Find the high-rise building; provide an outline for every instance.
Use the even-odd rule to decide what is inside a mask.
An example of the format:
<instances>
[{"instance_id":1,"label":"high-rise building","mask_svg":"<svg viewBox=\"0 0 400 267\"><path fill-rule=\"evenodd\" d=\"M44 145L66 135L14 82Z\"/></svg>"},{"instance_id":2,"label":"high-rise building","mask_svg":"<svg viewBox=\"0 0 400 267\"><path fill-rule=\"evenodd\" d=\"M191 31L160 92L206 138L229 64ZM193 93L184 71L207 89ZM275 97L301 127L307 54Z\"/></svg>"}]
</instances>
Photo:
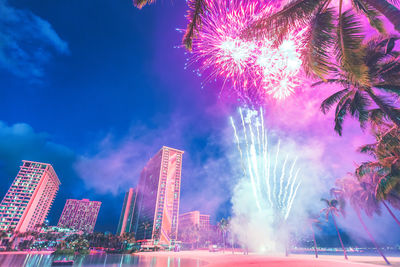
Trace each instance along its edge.
<instances>
[{"instance_id":1,"label":"high-rise building","mask_svg":"<svg viewBox=\"0 0 400 267\"><path fill-rule=\"evenodd\" d=\"M76 230L80 230L87 233L92 233L94 229L99 211L102 202L96 201L91 201L88 199L77 200L75 199L67 199L67 200L57 226L59 227L70 228Z\"/></svg>"},{"instance_id":2,"label":"high-rise building","mask_svg":"<svg viewBox=\"0 0 400 267\"><path fill-rule=\"evenodd\" d=\"M180 191L182 159L183 151L163 146L148 162L141 173L137 190L135 203L132 229L137 240L142 240L144 239L151 240L156 244L172 244L177 238Z\"/></svg>"},{"instance_id":3,"label":"high-rise building","mask_svg":"<svg viewBox=\"0 0 400 267\"><path fill-rule=\"evenodd\" d=\"M34 230L36 226L43 223L50 209L60 185L60 182L53 168L50 164L23 160L18 173L11 186L5 196L0 205L0 230L13 229L20 232L25 232L30 230Z\"/></svg>"},{"instance_id":4,"label":"high-rise building","mask_svg":"<svg viewBox=\"0 0 400 267\"><path fill-rule=\"evenodd\" d=\"M128 192L126 192L123 205L119 222L117 230L117 235L122 235L126 233L132 232L132 220L134 208L134 204L136 195L136 188L130 188Z\"/></svg>"}]
</instances>

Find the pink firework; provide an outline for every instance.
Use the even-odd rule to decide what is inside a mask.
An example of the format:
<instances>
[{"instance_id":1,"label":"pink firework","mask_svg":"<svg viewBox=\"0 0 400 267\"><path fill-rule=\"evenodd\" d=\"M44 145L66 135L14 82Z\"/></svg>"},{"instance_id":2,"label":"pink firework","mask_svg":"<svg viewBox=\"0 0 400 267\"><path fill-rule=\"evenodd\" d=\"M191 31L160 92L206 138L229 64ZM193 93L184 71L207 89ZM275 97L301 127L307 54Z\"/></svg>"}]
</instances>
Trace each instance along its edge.
<instances>
[{"instance_id":1,"label":"pink firework","mask_svg":"<svg viewBox=\"0 0 400 267\"><path fill-rule=\"evenodd\" d=\"M209 0L207 10L202 17L202 25L197 37L193 42L193 56L191 60L201 64L200 70L209 74L205 82L218 77L223 79L224 83L229 82L238 95L246 99L254 100L264 99L269 96L279 100L284 99L292 94L300 83L299 77L302 62L300 57L301 43L302 36L304 31L294 31L277 47L273 45L274 40L245 40L240 38L241 33L251 22L260 17L274 12L274 7L270 2L258 1L249 1Z\"/></svg>"}]
</instances>

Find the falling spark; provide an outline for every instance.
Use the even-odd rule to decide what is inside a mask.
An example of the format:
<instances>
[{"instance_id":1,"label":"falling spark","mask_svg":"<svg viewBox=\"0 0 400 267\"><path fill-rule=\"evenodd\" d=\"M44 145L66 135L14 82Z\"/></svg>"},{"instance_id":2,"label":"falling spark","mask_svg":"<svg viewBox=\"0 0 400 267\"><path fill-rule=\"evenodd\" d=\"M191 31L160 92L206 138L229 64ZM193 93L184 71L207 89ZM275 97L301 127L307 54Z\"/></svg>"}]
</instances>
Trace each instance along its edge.
<instances>
[{"instance_id":1,"label":"falling spark","mask_svg":"<svg viewBox=\"0 0 400 267\"><path fill-rule=\"evenodd\" d=\"M245 40L240 38L241 33L251 22L260 17L272 14L276 9L270 1L208 0L208 8L202 18L202 26L199 30L197 37L193 41L193 53L189 64L200 63L199 72L209 73L204 82L220 78L224 81L224 86L229 81L232 88L242 98L255 102L270 96L278 100L282 100L294 93L296 88L300 85L300 81L302 38L305 29L299 30L293 30L279 46L275 45L275 40L266 39L260 40Z\"/></svg>"},{"instance_id":2,"label":"falling spark","mask_svg":"<svg viewBox=\"0 0 400 267\"><path fill-rule=\"evenodd\" d=\"M233 118L230 118L235 138L242 163L243 173L249 179L256 205L259 211L272 209L279 218L286 221L289 216L301 182L298 178L300 172L300 168L296 168L297 156L292 161L290 156L286 155L282 164L279 163L281 158L280 151L281 140L279 140L273 157L269 148L267 133L264 126L263 113L261 108L259 112L247 109L243 110L239 108L240 122L237 127ZM271 164L273 165L272 171Z\"/></svg>"}]
</instances>

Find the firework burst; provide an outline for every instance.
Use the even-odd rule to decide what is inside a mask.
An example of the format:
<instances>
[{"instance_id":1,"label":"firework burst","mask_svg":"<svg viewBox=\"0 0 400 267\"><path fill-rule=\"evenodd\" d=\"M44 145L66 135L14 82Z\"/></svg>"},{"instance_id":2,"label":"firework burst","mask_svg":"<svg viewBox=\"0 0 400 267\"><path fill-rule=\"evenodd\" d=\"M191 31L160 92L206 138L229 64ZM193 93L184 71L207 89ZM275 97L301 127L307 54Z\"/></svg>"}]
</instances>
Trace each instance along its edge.
<instances>
[{"instance_id":1,"label":"firework burst","mask_svg":"<svg viewBox=\"0 0 400 267\"><path fill-rule=\"evenodd\" d=\"M245 40L239 37L243 30L253 21L262 16L274 13L274 6L268 2L260 1L247 1L209 0L207 4L207 9L202 16L202 25L197 36L193 42L193 51L190 63L196 62L200 64L200 71L208 74L204 82L219 78L223 78L224 84L229 83L239 96L250 101L264 100L267 96L271 96L275 99L284 99L292 94L300 83L299 76L302 62L300 56L302 35L304 31L293 31L278 47L273 40Z\"/></svg>"},{"instance_id":2,"label":"firework burst","mask_svg":"<svg viewBox=\"0 0 400 267\"><path fill-rule=\"evenodd\" d=\"M249 179L255 203L259 211L270 210L274 212L276 218L278 222L286 221L289 216L301 182L298 177L301 169L296 167L297 158L290 159L289 155L284 156L282 161L280 151L280 140L276 147L276 151L272 152L268 141L268 137L264 126L263 115L263 111L247 110L239 109L240 117L240 123L236 124L231 116L231 122L234 132L234 134L241 160L244 174Z\"/></svg>"}]
</instances>

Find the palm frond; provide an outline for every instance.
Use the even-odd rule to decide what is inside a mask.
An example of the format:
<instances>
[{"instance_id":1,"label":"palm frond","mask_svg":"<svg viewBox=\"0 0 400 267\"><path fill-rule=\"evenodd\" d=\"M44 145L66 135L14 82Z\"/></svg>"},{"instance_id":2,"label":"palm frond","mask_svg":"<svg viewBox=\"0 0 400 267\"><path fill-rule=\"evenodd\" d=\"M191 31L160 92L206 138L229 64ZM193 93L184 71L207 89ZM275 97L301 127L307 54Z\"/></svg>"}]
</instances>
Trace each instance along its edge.
<instances>
[{"instance_id":1,"label":"palm frond","mask_svg":"<svg viewBox=\"0 0 400 267\"><path fill-rule=\"evenodd\" d=\"M368 85L368 70L363 62L364 50L362 46L362 42L364 38L362 26L353 13L349 9L339 16L337 30L337 35L335 47L336 58L346 72L350 81L364 85Z\"/></svg>"},{"instance_id":2,"label":"palm frond","mask_svg":"<svg viewBox=\"0 0 400 267\"><path fill-rule=\"evenodd\" d=\"M380 108L375 108L377 109L371 109L368 111L369 115L369 120L373 129L375 129L379 130L381 127L386 126L387 126L387 121L390 120L386 113L381 110Z\"/></svg>"},{"instance_id":3,"label":"palm frond","mask_svg":"<svg viewBox=\"0 0 400 267\"><path fill-rule=\"evenodd\" d=\"M304 39L305 40L304 49L302 53L303 62L303 66L305 71L307 75L312 76L316 76L322 79L329 73L330 67L330 59L329 50L334 42L333 33L334 26L333 24L334 10L330 8L324 11L320 10L312 19L309 26Z\"/></svg>"},{"instance_id":4,"label":"palm frond","mask_svg":"<svg viewBox=\"0 0 400 267\"><path fill-rule=\"evenodd\" d=\"M193 38L195 38L196 31L198 31L200 26L201 26L201 16L205 11L207 7L207 4L205 0L187 0L189 8L186 18L190 21L189 22L182 41L186 48L190 51L191 51L192 48Z\"/></svg>"},{"instance_id":5,"label":"palm frond","mask_svg":"<svg viewBox=\"0 0 400 267\"><path fill-rule=\"evenodd\" d=\"M377 198L380 199L386 199L386 196L392 191L393 191L400 182L400 178L397 176L387 175L381 179L377 187L376 194Z\"/></svg>"},{"instance_id":6,"label":"palm frond","mask_svg":"<svg viewBox=\"0 0 400 267\"><path fill-rule=\"evenodd\" d=\"M138 8L139 9L143 8L146 5L151 4L155 2L155 0L133 0L133 2L134 6Z\"/></svg>"},{"instance_id":7,"label":"palm frond","mask_svg":"<svg viewBox=\"0 0 400 267\"><path fill-rule=\"evenodd\" d=\"M320 107L321 111L325 114L330 110L332 106L340 100L349 90L347 87L346 89L344 89L335 93L327 98L322 102Z\"/></svg>"},{"instance_id":8,"label":"palm frond","mask_svg":"<svg viewBox=\"0 0 400 267\"><path fill-rule=\"evenodd\" d=\"M327 1L325 0L292 0L279 11L272 15L259 18L248 26L242 33L242 37L248 39L257 38L274 37L275 39L282 40L285 35L291 30L289 29L297 28L301 25L307 24L312 18L316 10Z\"/></svg>"},{"instance_id":9,"label":"palm frond","mask_svg":"<svg viewBox=\"0 0 400 267\"><path fill-rule=\"evenodd\" d=\"M365 124L368 120L369 119L367 107L369 106L371 101L369 99L365 94L364 92L360 91L356 91L352 100L349 105L349 110L351 115L359 120L360 124L362 128L365 128Z\"/></svg>"},{"instance_id":10,"label":"palm frond","mask_svg":"<svg viewBox=\"0 0 400 267\"><path fill-rule=\"evenodd\" d=\"M325 83L334 84L340 84L344 86L342 87L348 87L350 85L349 81L348 81L344 79L325 79L327 80L322 80L314 83L310 86L313 87L318 86Z\"/></svg>"},{"instance_id":11,"label":"palm frond","mask_svg":"<svg viewBox=\"0 0 400 267\"><path fill-rule=\"evenodd\" d=\"M377 172L381 170L382 169L382 165L378 162L364 162L356 169L355 173L356 177L361 178L364 176L368 174Z\"/></svg>"},{"instance_id":12,"label":"palm frond","mask_svg":"<svg viewBox=\"0 0 400 267\"><path fill-rule=\"evenodd\" d=\"M374 144L367 144L362 146L357 149L357 152L362 153L364 153L372 156L375 155L376 146L375 142Z\"/></svg>"},{"instance_id":13,"label":"palm frond","mask_svg":"<svg viewBox=\"0 0 400 267\"><path fill-rule=\"evenodd\" d=\"M393 93L399 96L400 96L400 83L398 84L390 84L383 83L379 84L374 84L374 87L380 89L382 89L390 93Z\"/></svg>"},{"instance_id":14,"label":"palm frond","mask_svg":"<svg viewBox=\"0 0 400 267\"><path fill-rule=\"evenodd\" d=\"M368 20L370 25L378 31L379 33L384 34L386 33L382 20L379 17L379 12L375 10L372 6L362 0L352 0L352 4L356 11L365 15L366 16Z\"/></svg>"},{"instance_id":15,"label":"palm frond","mask_svg":"<svg viewBox=\"0 0 400 267\"><path fill-rule=\"evenodd\" d=\"M391 2L395 1L397 2L398 0L387 1L385 0L363 0L372 6L375 9L382 14L393 24L394 28L398 31L400 31L400 10L395 6L390 3Z\"/></svg>"},{"instance_id":16,"label":"palm frond","mask_svg":"<svg viewBox=\"0 0 400 267\"><path fill-rule=\"evenodd\" d=\"M347 97L342 105L338 104L336 109L335 116L335 125L334 129L341 137L343 128L342 127L345 116L346 117L351 101L351 99Z\"/></svg>"}]
</instances>

